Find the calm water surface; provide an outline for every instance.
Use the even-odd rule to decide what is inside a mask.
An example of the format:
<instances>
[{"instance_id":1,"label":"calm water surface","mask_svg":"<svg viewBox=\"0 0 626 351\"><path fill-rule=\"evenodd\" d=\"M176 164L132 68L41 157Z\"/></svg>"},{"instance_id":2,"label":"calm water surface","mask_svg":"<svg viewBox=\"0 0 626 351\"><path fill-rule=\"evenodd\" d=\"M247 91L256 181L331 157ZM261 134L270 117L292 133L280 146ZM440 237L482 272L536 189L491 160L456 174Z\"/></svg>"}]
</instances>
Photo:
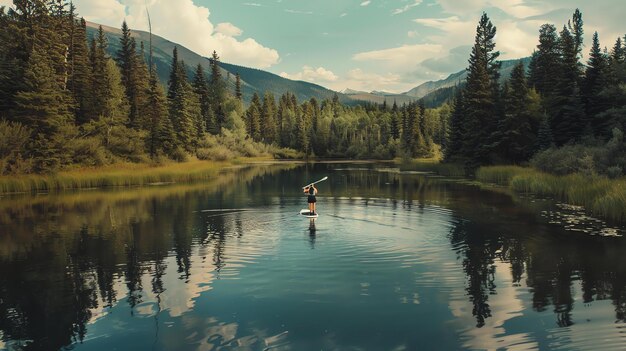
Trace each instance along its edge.
<instances>
[{"instance_id":1,"label":"calm water surface","mask_svg":"<svg viewBox=\"0 0 626 351\"><path fill-rule=\"evenodd\" d=\"M626 348L626 241L622 239L623 229L581 216L580 209L567 208L548 200L514 197L500 189L485 190L471 184L406 173L372 164L320 164L312 166L278 165L229 170L210 183L29 196L19 195L0 198L0 350L398 350L517 349L610 350ZM320 216L315 222L296 214L307 205L300 186L328 175L329 180L319 185L318 208Z\"/></svg>"}]
</instances>

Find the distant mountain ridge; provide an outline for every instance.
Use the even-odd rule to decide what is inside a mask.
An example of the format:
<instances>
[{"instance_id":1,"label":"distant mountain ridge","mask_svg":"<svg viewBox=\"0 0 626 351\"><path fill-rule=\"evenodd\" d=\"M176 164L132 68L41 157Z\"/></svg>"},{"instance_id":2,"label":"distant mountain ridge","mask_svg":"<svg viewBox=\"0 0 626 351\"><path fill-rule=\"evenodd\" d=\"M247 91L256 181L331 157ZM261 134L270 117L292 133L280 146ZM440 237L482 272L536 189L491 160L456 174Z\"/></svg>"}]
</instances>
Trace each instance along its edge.
<instances>
[{"instance_id":1,"label":"distant mountain ridge","mask_svg":"<svg viewBox=\"0 0 626 351\"><path fill-rule=\"evenodd\" d=\"M450 74L447 78L436 81L429 81L421 84L404 93L396 94L373 91L369 93L350 89L346 89L342 92L352 100L379 103L386 101L389 105L395 101L398 105L424 99L427 107L435 107L448 100L453 96L455 88L465 82L467 78L467 70L463 70L458 72ZM531 57L526 57L519 59L502 61L500 73L500 82L502 83L509 78L514 66L521 60L527 69L530 62Z\"/></svg>"},{"instance_id":2,"label":"distant mountain ridge","mask_svg":"<svg viewBox=\"0 0 626 351\"><path fill-rule=\"evenodd\" d=\"M468 70L464 70L451 74L445 79L437 81L430 81L422 84L402 94L417 98L421 98L439 89L457 86L467 79ZM507 80L508 80L515 65L521 60L527 70L531 58L529 57L519 59L501 61L500 78L500 84Z\"/></svg>"},{"instance_id":3,"label":"distant mountain ridge","mask_svg":"<svg viewBox=\"0 0 626 351\"><path fill-rule=\"evenodd\" d=\"M222 73L228 80L230 87L234 89L235 74L239 73L242 81L242 90L244 101L249 102L255 92L261 96L267 91L272 92L277 99L285 92L294 93L299 101L305 101L313 97L319 100L330 98L337 94L341 102L348 103L353 102L349 98L342 94L312 83L287 79L266 71L220 62ZM169 76L173 49L177 46L179 59L184 61L187 67L188 77L192 78L198 64L202 65L209 75L209 59L200 55L185 47L152 33L153 57L153 64L155 65L157 74L161 82L166 86ZM120 47L121 29L101 25L107 37L109 45L108 50L109 55L115 56ZM131 30L131 34L135 38L138 48L143 41L145 48L146 62L148 57L150 36L148 32L136 30ZM87 32L88 38L92 38L97 31L99 24L87 22Z\"/></svg>"}]
</instances>

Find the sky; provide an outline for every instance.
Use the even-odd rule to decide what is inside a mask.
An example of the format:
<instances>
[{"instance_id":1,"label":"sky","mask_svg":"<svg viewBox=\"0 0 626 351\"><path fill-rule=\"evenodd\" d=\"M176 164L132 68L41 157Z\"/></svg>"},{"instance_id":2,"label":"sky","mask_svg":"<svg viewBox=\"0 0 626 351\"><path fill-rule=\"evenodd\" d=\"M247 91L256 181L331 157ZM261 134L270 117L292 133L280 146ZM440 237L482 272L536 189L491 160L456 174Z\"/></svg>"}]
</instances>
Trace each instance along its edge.
<instances>
[{"instance_id":1,"label":"sky","mask_svg":"<svg viewBox=\"0 0 626 351\"><path fill-rule=\"evenodd\" d=\"M222 61L266 70L287 78L309 81L339 91L346 89L369 91L404 92L426 81L441 79L466 68L478 21L485 11L497 28L496 49L500 51L502 60L529 56L537 45L539 27L545 23L555 24L559 30L572 16L575 9L579 8L583 15L585 35L585 56L589 50L592 34L597 30L602 45L611 48L617 38L626 35L626 7L616 0L318 0L73 0L79 14L87 20L118 28L125 19L132 29L147 30L146 4L150 12L154 33L206 56L216 49ZM11 0L0 0L0 5L10 5Z\"/></svg>"}]
</instances>

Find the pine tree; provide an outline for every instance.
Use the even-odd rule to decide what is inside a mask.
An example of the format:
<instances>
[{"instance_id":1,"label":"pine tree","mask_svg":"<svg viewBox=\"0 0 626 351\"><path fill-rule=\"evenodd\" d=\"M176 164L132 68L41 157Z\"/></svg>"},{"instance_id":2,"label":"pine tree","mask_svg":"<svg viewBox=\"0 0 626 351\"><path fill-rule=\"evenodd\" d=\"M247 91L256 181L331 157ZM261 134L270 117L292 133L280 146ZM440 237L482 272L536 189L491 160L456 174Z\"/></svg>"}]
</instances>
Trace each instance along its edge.
<instances>
[{"instance_id":1,"label":"pine tree","mask_svg":"<svg viewBox=\"0 0 626 351\"><path fill-rule=\"evenodd\" d=\"M210 95L211 99L210 103L213 108L213 113L215 117L215 128L214 133L220 133L225 121L225 115L223 110L224 94L224 82L222 78L221 71L219 64L220 59L216 51L214 51L210 60L211 74L211 78L209 86Z\"/></svg>"},{"instance_id":2,"label":"pine tree","mask_svg":"<svg viewBox=\"0 0 626 351\"><path fill-rule=\"evenodd\" d=\"M235 97L239 100L241 101L243 98L242 92L241 79L239 73L236 74L235 91Z\"/></svg>"},{"instance_id":3,"label":"pine tree","mask_svg":"<svg viewBox=\"0 0 626 351\"><path fill-rule=\"evenodd\" d=\"M449 139L447 147L444 152L445 158L446 161L450 161L456 158L460 158L462 154L463 141L466 133L464 129L464 118L465 114L464 99L464 93L463 89L458 89L453 104L452 113L450 117L450 124Z\"/></svg>"},{"instance_id":4,"label":"pine tree","mask_svg":"<svg viewBox=\"0 0 626 351\"><path fill-rule=\"evenodd\" d=\"M42 52L36 47L30 56L25 73L25 89L17 93L15 97L16 106L14 113L19 120L34 131L35 139L31 145L31 156L35 162L35 171L42 172L52 171L68 162L62 158L68 156L63 153L63 147L69 140L60 140L56 137L61 133L64 127L71 125L73 117L70 111L71 107L69 101L70 97L67 91L62 90L51 59L47 52Z\"/></svg>"},{"instance_id":5,"label":"pine tree","mask_svg":"<svg viewBox=\"0 0 626 351\"><path fill-rule=\"evenodd\" d=\"M130 106L129 115L129 124L134 127L138 128L141 124L139 120L142 116L142 106L145 106L146 94L148 90L149 78L148 68L145 62L143 50L143 43L141 55L137 53L137 44L131 33L125 21L122 23L122 35L120 39L120 47L116 55L116 60L122 74L122 82L125 88L127 98Z\"/></svg>"},{"instance_id":6,"label":"pine tree","mask_svg":"<svg viewBox=\"0 0 626 351\"><path fill-rule=\"evenodd\" d=\"M261 112L262 108L258 94L255 92L252 98L251 103L246 113L246 129L249 136L253 138L256 142L261 140Z\"/></svg>"},{"instance_id":7,"label":"pine tree","mask_svg":"<svg viewBox=\"0 0 626 351\"><path fill-rule=\"evenodd\" d=\"M5 116L10 119L14 119L8 112L15 108L15 96L17 92L26 89L24 85L24 75L28 62L29 57L33 47L32 30L36 24L30 17L30 13L26 10L27 1L16 1L14 5L16 10L10 9L7 15L2 10L0 14L0 116Z\"/></svg>"},{"instance_id":8,"label":"pine tree","mask_svg":"<svg viewBox=\"0 0 626 351\"><path fill-rule=\"evenodd\" d=\"M92 38L90 52L90 58L91 72L89 105L86 114L85 121L94 120L105 114L106 104L107 99L110 94L106 82L110 79L107 77L106 64L108 58L106 52L108 44L106 37L101 26L99 26L98 33L96 38Z\"/></svg>"},{"instance_id":9,"label":"pine tree","mask_svg":"<svg viewBox=\"0 0 626 351\"><path fill-rule=\"evenodd\" d=\"M483 14L477 27L476 39L470 56L466 89L464 99L466 133L463 138L462 152L466 158L466 165L469 170L481 165L489 163L493 152L492 135L495 131L497 126L497 99L498 89L497 82L499 66L498 57L500 52L494 51L495 45L494 39L496 32L496 27L492 24L487 15Z\"/></svg>"},{"instance_id":10,"label":"pine tree","mask_svg":"<svg viewBox=\"0 0 626 351\"><path fill-rule=\"evenodd\" d=\"M610 137L610 130L605 130L604 120L598 115L608 109L609 103L602 94L603 89L609 84L609 58L601 50L597 31L593 36L592 47L590 51L585 78L583 97L584 95L585 108L590 124L594 131L595 135L600 135L603 137Z\"/></svg>"},{"instance_id":11,"label":"pine tree","mask_svg":"<svg viewBox=\"0 0 626 351\"><path fill-rule=\"evenodd\" d=\"M528 107L530 106L529 95L529 90L527 86L523 63L519 62L513 69L509 83L505 86L504 101L504 114L498 126L498 132L497 145L505 160L514 163L519 163L528 159L532 154L535 142L531 125L531 116Z\"/></svg>"},{"instance_id":12,"label":"pine tree","mask_svg":"<svg viewBox=\"0 0 626 351\"><path fill-rule=\"evenodd\" d=\"M401 120L399 114L397 110L397 105L396 107L396 111L392 111L391 114L390 129L391 127L391 135L393 139L399 139L400 137L401 125Z\"/></svg>"},{"instance_id":13,"label":"pine tree","mask_svg":"<svg viewBox=\"0 0 626 351\"><path fill-rule=\"evenodd\" d=\"M543 96L549 98L555 94L555 89L558 78L558 70L556 69L559 65L559 52L557 31L554 25L550 24L545 24L540 27L539 43L537 50L533 53L530 65L529 80L529 85L533 87Z\"/></svg>"},{"instance_id":14,"label":"pine tree","mask_svg":"<svg viewBox=\"0 0 626 351\"><path fill-rule=\"evenodd\" d=\"M296 116L294 128L295 134L294 132L295 148L305 153L308 158L309 152L309 138L307 118L306 114L306 110L308 110L308 101L302 104L302 108L296 111Z\"/></svg>"},{"instance_id":15,"label":"pine tree","mask_svg":"<svg viewBox=\"0 0 626 351\"><path fill-rule=\"evenodd\" d=\"M557 67L559 74L556 86L556 90L552 99L552 105L549 111L552 117L552 129L554 140L558 146L564 145L565 143L579 139L587 123L584 112L584 106L581 99L579 83L580 79L579 69L578 54L576 51L576 40L564 25L559 37L560 63Z\"/></svg>"},{"instance_id":16,"label":"pine tree","mask_svg":"<svg viewBox=\"0 0 626 351\"><path fill-rule=\"evenodd\" d=\"M571 21L568 22L568 28L571 33L573 37L574 43L574 52L576 53L576 57L579 59L582 57L583 39L584 32L582 14L577 7L574 13Z\"/></svg>"},{"instance_id":17,"label":"pine tree","mask_svg":"<svg viewBox=\"0 0 626 351\"><path fill-rule=\"evenodd\" d=\"M155 160L161 152L168 154L172 153L175 148L175 134L170 120L167 116L166 102L166 98L155 74L153 73L150 79L149 89L147 103L144 109L146 114L148 135L146 140L147 144L147 148L151 158Z\"/></svg>"},{"instance_id":18,"label":"pine tree","mask_svg":"<svg viewBox=\"0 0 626 351\"><path fill-rule=\"evenodd\" d=\"M209 126L213 126L213 116L210 101L208 82L207 82L203 67L198 63L192 85L194 90L194 93L198 95L199 99L200 107L200 112L202 120L206 130L209 131Z\"/></svg>"},{"instance_id":19,"label":"pine tree","mask_svg":"<svg viewBox=\"0 0 626 351\"><path fill-rule=\"evenodd\" d=\"M102 136L103 144L105 147L109 147L113 131L116 128L122 127L127 122L129 106L121 80L121 75L117 65L111 58L107 58L105 66L105 81L102 82L107 95L105 97L103 108L95 124L99 134Z\"/></svg>"},{"instance_id":20,"label":"pine tree","mask_svg":"<svg viewBox=\"0 0 626 351\"><path fill-rule=\"evenodd\" d=\"M82 17L79 23L72 23L71 44L69 48L69 59L70 65L68 85L68 89L72 92L75 103L75 108L76 122L80 124L87 122L89 118L88 114L90 110L88 106L90 102L90 97L93 93L91 90L92 85L90 81L91 73L91 68L89 60L89 51L87 46L86 27L86 22Z\"/></svg>"},{"instance_id":21,"label":"pine tree","mask_svg":"<svg viewBox=\"0 0 626 351\"><path fill-rule=\"evenodd\" d=\"M275 142L277 137L277 132L275 116L276 110L274 95L271 92L267 91L264 95L261 113L261 119L260 123L261 133L263 139L266 143L270 144Z\"/></svg>"},{"instance_id":22,"label":"pine tree","mask_svg":"<svg viewBox=\"0 0 626 351\"><path fill-rule=\"evenodd\" d=\"M194 110L195 106L194 95L193 90L187 81L187 77L184 62L178 60L177 49L174 47L167 95L169 110L169 116L173 127L176 133L176 138L177 146L185 147L189 151L191 151L197 139L197 134Z\"/></svg>"}]
</instances>

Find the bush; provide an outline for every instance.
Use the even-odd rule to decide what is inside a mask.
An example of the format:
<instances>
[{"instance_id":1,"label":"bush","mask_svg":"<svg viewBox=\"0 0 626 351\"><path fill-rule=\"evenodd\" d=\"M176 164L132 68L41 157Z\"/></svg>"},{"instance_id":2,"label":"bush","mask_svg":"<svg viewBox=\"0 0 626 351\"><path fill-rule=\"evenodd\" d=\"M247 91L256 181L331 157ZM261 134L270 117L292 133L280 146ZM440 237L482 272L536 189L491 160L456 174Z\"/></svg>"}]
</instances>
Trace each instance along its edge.
<instances>
[{"instance_id":1,"label":"bush","mask_svg":"<svg viewBox=\"0 0 626 351\"><path fill-rule=\"evenodd\" d=\"M171 153L169 156L175 161L178 162L184 162L188 160L188 155L185 150L181 147L176 147Z\"/></svg>"},{"instance_id":2,"label":"bush","mask_svg":"<svg viewBox=\"0 0 626 351\"><path fill-rule=\"evenodd\" d=\"M295 149L285 148L275 148L272 152L274 158L279 159L299 159L304 158L304 154L302 152L294 150Z\"/></svg>"},{"instance_id":3,"label":"bush","mask_svg":"<svg viewBox=\"0 0 626 351\"><path fill-rule=\"evenodd\" d=\"M89 138L80 138L73 141L69 146L72 156L72 163L84 166L100 166L106 164L106 159L105 150L98 138L93 137Z\"/></svg>"},{"instance_id":4,"label":"bush","mask_svg":"<svg viewBox=\"0 0 626 351\"><path fill-rule=\"evenodd\" d=\"M560 148L551 148L544 151L540 152L533 157L530 162L533 167L545 172L558 175L565 175L580 172L589 173L590 171L589 167L593 166L593 162L590 163L590 152L583 145L567 145Z\"/></svg>"},{"instance_id":5,"label":"bush","mask_svg":"<svg viewBox=\"0 0 626 351\"><path fill-rule=\"evenodd\" d=\"M217 146L209 149L207 148L198 149L196 153L197 158L201 160L224 161L229 160L235 158L235 153L223 146Z\"/></svg>"},{"instance_id":6,"label":"bush","mask_svg":"<svg viewBox=\"0 0 626 351\"><path fill-rule=\"evenodd\" d=\"M145 147L145 132L140 131L122 126L114 126L103 142L109 152L113 155L127 161L136 162L144 162L147 160L147 156L144 151Z\"/></svg>"},{"instance_id":7,"label":"bush","mask_svg":"<svg viewBox=\"0 0 626 351\"><path fill-rule=\"evenodd\" d=\"M560 148L553 148L540 152L533 157L530 162L533 167L548 173L559 175L565 175L574 173L578 173L590 176L601 174L611 177L619 177L626 166L626 145L624 141L623 133L618 129L614 129L612 138L607 143L591 139L587 140L585 144L566 145Z\"/></svg>"},{"instance_id":8,"label":"bush","mask_svg":"<svg viewBox=\"0 0 626 351\"><path fill-rule=\"evenodd\" d=\"M27 169L30 171L30 167L24 167L22 156L25 151L25 144L30 139L31 131L20 123L16 123L0 120L0 174L12 173Z\"/></svg>"},{"instance_id":9,"label":"bush","mask_svg":"<svg viewBox=\"0 0 626 351\"><path fill-rule=\"evenodd\" d=\"M608 177L612 179L616 179L622 176L623 174L622 167L618 166L612 166L608 168L606 172Z\"/></svg>"}]
</instances>

